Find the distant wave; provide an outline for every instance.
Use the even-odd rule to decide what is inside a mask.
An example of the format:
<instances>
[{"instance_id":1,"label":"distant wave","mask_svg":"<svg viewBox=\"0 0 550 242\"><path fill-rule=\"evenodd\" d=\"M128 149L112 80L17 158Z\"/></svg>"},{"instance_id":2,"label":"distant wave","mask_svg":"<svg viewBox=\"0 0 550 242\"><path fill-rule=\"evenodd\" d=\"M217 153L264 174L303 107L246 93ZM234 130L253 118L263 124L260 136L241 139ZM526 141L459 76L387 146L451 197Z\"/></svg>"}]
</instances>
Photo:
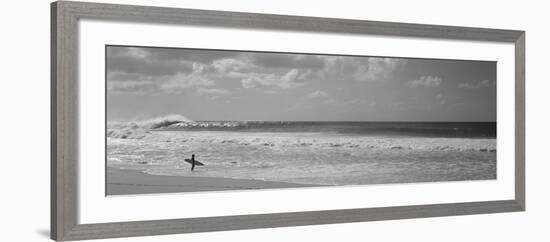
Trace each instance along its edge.
<instances>
[{"instance_id":1,"label":"distant wave","mask_svg":"<svg viewBox=\"0 0 550 242\"><path fill-rule=\"evenodd\" d=\"M182 122L163 123L166 124L156 127L159 129L209 129L213 130L226 129L243 129L266 128L281 128L298 127L302 127L314 125L319 122L301 122L279 121L184 121Z\"/></svg>"},{"instance_id":2,"label":"distant wave","mask_svg":"<svg viewBox=\"0 0 550 242\"><path fill-rule=\"evenodd\" d=\"M124 123L120 122L109 122L107 136L113 138L142 138L154 131L227 131L250 132L262 132L275 133L279 132L294 133L328 133L339 134L347 136L396 136L429 137L468 138L496 138L496 122L457 122L453 123L449 122L310 122L280 121L192 121L181 115L169 115L164 117L141 121Z\"/></svg>"},{"instance_id":3,"label":"distant wave","mask_svg":"<svg viewBox=\"0 0 550 242\"><path fill-rule=\"evenodd\" d=\"M457 122L453 123L447 122L304 122L282 121L180 121L182 122L173 121L160 123L153 129L164 130L183 130L242 131L273 132L322 132L337 133L349 135L394 135L428 137L454 137L477 138L496 138L496 122Z\"/></svg>"},{"instance_id":4,"label":"distant wave","mask_svg":"<svg viewBox=\"0 0 550 242\"><path fill-rule=\"evenodd\" d=\"M173 124L185 122L192 122L191 120L186 117L182 115L175 114L171 114L165 116L151 119L139 122L143 125L151 129L157 129L169 126Z\"/></svg>"},{"instance_id":5,"label":"distant wave","mask_svg":"<svg viewBox=\"0 0 550 242\"><path fill-rule=\"evenodd\" d=\"M161 117L139 121L127 122L107 122L107 137L111 138L134 139L140 139L145 137L151 133L150 130L160 129L169 126L173 124L184 122L192 122L191 120L182 115L172 114Z\"/></svg>"}]
</instances>

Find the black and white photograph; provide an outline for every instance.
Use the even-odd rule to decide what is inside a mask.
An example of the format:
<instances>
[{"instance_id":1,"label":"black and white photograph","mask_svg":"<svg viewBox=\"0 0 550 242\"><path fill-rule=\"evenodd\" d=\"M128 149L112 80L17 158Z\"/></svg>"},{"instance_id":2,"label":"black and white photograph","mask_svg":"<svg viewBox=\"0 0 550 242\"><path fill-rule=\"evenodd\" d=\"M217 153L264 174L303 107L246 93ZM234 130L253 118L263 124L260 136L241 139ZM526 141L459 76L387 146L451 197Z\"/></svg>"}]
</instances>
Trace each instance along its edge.
<instances>
[{"instance_id":1,"label":"black and white photograph","mask_svg":"<svg viewBox=\"0 0 550 242\"><path fill-rule=\"evenodd\" d=\"M482 180L496 179L496 61L425 59L390 57L265 52L126 46L110 46L106 47L106 137L107 195L305 187Z\"/></svg>"},{"instance_id":2,"label":"black and white photograph","mask_svg":"<svg viewBox=\"0 0 550 242\"><path fill-rule=\"evenodd\" d=\"M248 242L314 241L323 242L405 241L410 242L523 241L527 238L547 238L550 209L548 146L550 115L548 111L550 82L545 80L550 39L548 6L544 1L502 2L497 0L448 2L428 0L358 1L283 0L266 2L245 0L166 1L150 0L27 0L6 2L2 16L4 55L2 106L3 166L3 241L71 241Z\"/></svg>"}]
</instances>

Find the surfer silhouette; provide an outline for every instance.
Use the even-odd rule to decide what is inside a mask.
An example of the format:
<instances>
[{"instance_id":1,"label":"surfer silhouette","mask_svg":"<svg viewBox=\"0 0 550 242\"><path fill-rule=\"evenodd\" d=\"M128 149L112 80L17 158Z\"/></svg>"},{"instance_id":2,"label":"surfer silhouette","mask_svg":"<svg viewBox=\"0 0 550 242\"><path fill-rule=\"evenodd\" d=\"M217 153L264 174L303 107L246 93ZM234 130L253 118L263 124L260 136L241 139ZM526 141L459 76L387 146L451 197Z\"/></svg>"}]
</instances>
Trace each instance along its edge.
<instances>
[{"instance_id":1,"label":"surfer silhouette","mask_svg":"<svg viewBox=\"0 0 550 242\"><path fill-rule=\"evenodd\" d=\"M192 154L191 161L192 164L191 171L193 171L195 167L195 162L196 164L195 159L195 154Z\"/></svg>"},{"instance_id":2,"label":"surfer silhouette","mask_svg":"<svg viewBox=\"0 0 550 242\"><path fill-rule=\"evenodd\" d=\"M184 161L190 164L191 164L191 171L193 171L196 165L197 166L204 166L204 164L199 161L195 159L195 154L192 154L192 156L189 160L188 158L184 159Z\"/></svg>"}]
</instances>

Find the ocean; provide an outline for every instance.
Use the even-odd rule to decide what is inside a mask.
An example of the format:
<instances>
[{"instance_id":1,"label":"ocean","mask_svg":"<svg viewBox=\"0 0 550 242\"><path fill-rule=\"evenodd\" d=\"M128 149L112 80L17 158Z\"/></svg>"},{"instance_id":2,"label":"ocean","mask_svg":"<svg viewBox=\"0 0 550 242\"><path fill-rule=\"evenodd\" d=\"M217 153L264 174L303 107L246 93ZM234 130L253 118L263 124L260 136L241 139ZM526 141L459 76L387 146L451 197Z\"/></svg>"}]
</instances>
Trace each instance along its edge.
<instances>
[{"instance_id":1,"label":"ocean","mask_svg":"<svg viewBox=\"0 0 550 242\"><path fill-rule=\"evenodd\" d=\"M279 121L199 121L197 122L168 122L156 124L152 128L157 130L206 131L229 131L252 132L298 132L321 133L335 133L351 135L371 136L375 135L386 136L407 136L430 137L453 137L476 138L496 138L496 122L301 122Z\"/></svg>"},{"instance_id":2,"label":"ocean","mask_svg":"<svg viewBox=\"0 0 550 242\"><path fill-rule=\"evenodd\" d=\"M496 122L333 122L241 121L197 121L157 120L153 122L108 122L107 127L107 165L124 169L139 170L147 174L160 175L236 178L323 185L352 185L476 180L496 179ZM195 153L196 159L206 164L190 172L190 165L182 160L190 157Z\"/></svg>"}]
</instances>

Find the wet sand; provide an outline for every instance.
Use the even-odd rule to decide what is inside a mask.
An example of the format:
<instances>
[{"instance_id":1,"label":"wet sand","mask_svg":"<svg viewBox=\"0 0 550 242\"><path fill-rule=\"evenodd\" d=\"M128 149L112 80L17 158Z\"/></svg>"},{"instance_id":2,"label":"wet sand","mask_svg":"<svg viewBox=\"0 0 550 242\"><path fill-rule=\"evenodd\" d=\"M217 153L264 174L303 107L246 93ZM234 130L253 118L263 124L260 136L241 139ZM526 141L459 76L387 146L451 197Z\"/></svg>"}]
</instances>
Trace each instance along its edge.
<instances>
[{"instance_id":1,"label":"wet sand","mask_svg":"<svg viewBox=\"0 0 550 242\"><path fill-rule=\"evenodd\" d=\"M107 195L149 194L160 193L192 192L207 191L238 190L256 189L287 188L319 186L319 185L298 184L282 182L276 182L247 179L239 179L208 177L173 176L155 175L151 175L135 170L124 170L112 167L107 167Z\"/></svg>"}]
</instances>

